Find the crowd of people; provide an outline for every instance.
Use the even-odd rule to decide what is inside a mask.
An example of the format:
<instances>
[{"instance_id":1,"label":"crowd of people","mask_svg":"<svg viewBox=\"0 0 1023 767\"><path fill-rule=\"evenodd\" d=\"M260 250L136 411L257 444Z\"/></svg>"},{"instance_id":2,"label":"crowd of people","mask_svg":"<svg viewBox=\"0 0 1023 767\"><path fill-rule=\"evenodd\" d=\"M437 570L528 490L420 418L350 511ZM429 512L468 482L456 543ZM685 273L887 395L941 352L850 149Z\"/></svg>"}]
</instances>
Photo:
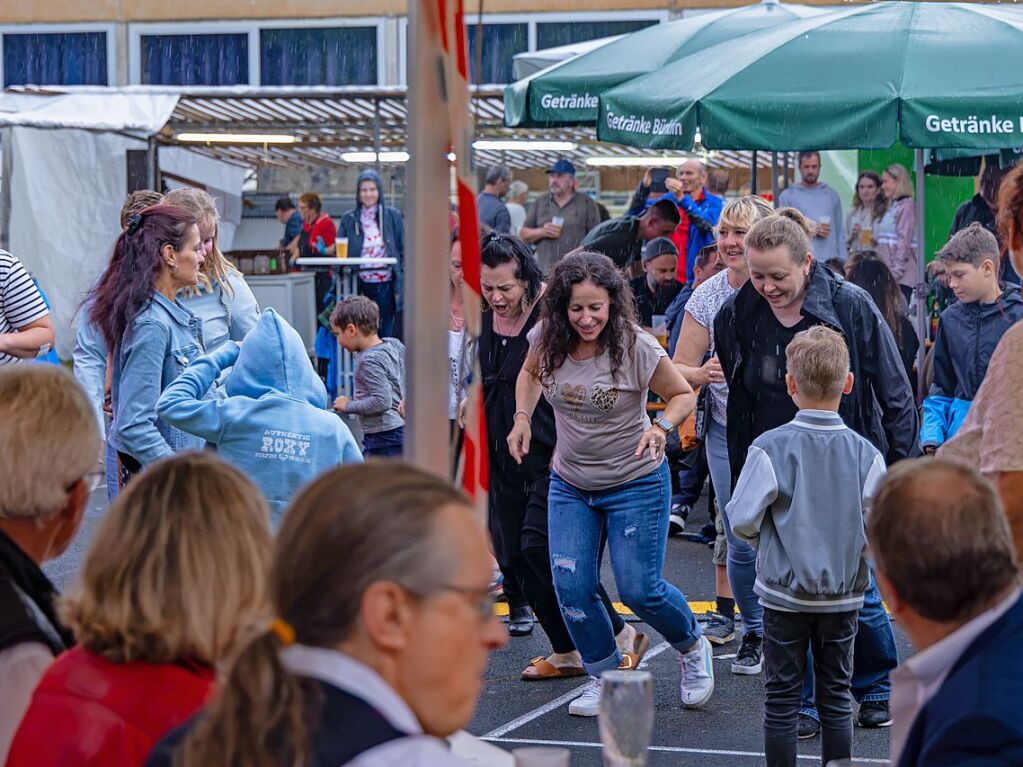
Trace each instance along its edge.
<instances>
[{"instance_id":1,"label":"crowd of people","mask_svg":"<svg viewBox=\"0 0 1023 767\"><path fill-rule=\"evenodd\" d=\"M721 199L699 161L644 176L623 219L604 219L595 202L577 190L573 165L562 159L549 168L549 190L528 207L506 168L490 169L480 196L483 317L479 339L466 335L457 217L451 219L450 420L457 440L469 369L480 371L491 477L486 527L451 483L404 465L405 347L399 339L404 226L375 173L360 174L357 205L336 231L315 195L278 206L286 248L329 255L339 232L358 253L398 257L397 265L360 274L363 296L338 297L329 315L331 342L355 354L354 391L331 399L298 334L272 309L262 309L219 247L217 211L207 193L190 188L129 195L112 258L81 307L73 377L56 366L10 364L0 369L0 449L9 468L0 483L0 756L9 765L460 765L443 740L471 719L489 653L540 625L552 652L523 661L522 680L587 679L568 714L597 716L602 671L638 668L652 639L619 616L600 577L606 548L618 596L677 653L679 705L690 710L714 706L714 646L741 638L730 671L765 678L764 747L768 766L795 767L797 740L821 735L822 762L850 758L853 727L892 727L892 762L898 765L1017 764L1023 757L1023 730L1011 710L1023 676L1013 651L1023 636L1018 554L1023 541L1023 410L1013 384L1023 364L1023 302L1000 260L1005 248L1017 273L1023 266L1023 167L998 177L937 256L956 301L943 311L933 349L933 383L915 393L913 363L920 339L905 317L918 256L909 174L900 165L861 175L848 217L834 191L819 182L820 155L800 155L801 179L775 208L758 196ZM700 617L662 572L669 534L680 531L709 479L717 609ZM27 299L4 303L3 353L20 359L53 342L53 332L18 260L2 253L0 286L16 285ZM40 568L75 540L91 492L105 485L110 501L71 593L60 596ZM507 633L495 616L495 566L511 609ZM917 648L900 666L889 611ZM361 444L340 414L357 417Z\"/></svg>"}]
</instances>

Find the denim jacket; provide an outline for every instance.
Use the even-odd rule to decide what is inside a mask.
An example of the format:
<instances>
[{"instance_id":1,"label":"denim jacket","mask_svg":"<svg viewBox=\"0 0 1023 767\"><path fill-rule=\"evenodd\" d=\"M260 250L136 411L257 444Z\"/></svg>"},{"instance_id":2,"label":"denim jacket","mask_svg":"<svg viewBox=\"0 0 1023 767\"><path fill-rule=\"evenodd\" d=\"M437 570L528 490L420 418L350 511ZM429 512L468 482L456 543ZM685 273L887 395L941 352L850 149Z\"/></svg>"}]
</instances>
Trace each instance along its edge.
<instances>
[{"instance_id":1,"label":"denim jacket","mask_svg":"<svg viewBox=\"0 0 1023 767\"><path fill-rule=\"evenodd\" d=\"M201 321L177 301L172 301L155 291L150 300L141 310L126 333L115 355L112 384L114 415L111 437L112 444L119 451L131 455L144 466L175 453L202 448L206 441L169 426L157 417L156 405L162 391L185 370L190 363L204 353Z\"/></svg>"}]
</instances>

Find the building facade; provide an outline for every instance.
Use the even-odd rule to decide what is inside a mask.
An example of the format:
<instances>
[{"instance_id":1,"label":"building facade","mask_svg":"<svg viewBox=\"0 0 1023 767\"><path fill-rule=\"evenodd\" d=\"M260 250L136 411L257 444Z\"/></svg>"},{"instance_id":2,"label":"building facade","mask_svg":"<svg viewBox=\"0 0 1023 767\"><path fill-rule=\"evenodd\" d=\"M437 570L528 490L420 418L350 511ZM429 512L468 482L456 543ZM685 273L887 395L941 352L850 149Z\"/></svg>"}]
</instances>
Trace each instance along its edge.
<instances>
[{"instance_id":1,"label":"building facade","mask_svg":"<svg viewBox=\"0 0 1023 767\"><path fill-rule=\"evenodd\" d=\"M407 0L220 0L214 4L204 0L77 0L68 4L44 0L0 0L0 80L5 88L14 85L340 86L351 85L403 85L408 54ZM505 0L487 0L483 14L466 16L474 81L503 84L511 80L513 55L624 33L709 9L745 4L732 0ZM835 0L804 0L810 4L829 5Z\"/></svg>"}]
</instances>

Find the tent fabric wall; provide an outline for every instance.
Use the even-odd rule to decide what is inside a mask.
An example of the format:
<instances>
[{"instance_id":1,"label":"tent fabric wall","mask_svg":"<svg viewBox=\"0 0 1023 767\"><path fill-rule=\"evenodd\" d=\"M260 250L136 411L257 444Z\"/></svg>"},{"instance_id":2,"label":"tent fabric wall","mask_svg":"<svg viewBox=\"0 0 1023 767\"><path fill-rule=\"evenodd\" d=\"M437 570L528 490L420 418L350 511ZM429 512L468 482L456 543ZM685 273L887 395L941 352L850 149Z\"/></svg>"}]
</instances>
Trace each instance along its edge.
<instances>
[{"instance_id":1,"label":"tent fabric wall","mask_svg":"<svg viewBox=\"0 0 1023 767\"><path fill-rule=\"evenodd\" d=\"M10 129L11 172L10 249L39 281L49 299L57 336L56 351L63 360L71 359L79 311L87 293L109 261L119 230L119 213L127 192L126 150L146 148L146 142L107 132L66 129L58 130L15 127ZM169 148L159 151L160 169L206 187L216 200L223 219L220 234L220 248L229 250L241 217L241 187L247 170L182 149Z\"/></svg>"},{"instance_id":2,"label":"tent fabric wall","mask_svg":"<svg viewBox=\"0 0 1023 767\"><path fill-rule=\"evenodd\" d=\"M15 127L11 129L8 151L12 153L10 187L11 199L9 248L37 279L50 300L52 317L56 330L56 351L63 360L71 359L79 309L88 291L107 264L119 231L119 212L126 194L127 182L124 156L126 149L145 149L145 142L110 133L79 130L55 130Z\"/></svg>"}]
</instances>

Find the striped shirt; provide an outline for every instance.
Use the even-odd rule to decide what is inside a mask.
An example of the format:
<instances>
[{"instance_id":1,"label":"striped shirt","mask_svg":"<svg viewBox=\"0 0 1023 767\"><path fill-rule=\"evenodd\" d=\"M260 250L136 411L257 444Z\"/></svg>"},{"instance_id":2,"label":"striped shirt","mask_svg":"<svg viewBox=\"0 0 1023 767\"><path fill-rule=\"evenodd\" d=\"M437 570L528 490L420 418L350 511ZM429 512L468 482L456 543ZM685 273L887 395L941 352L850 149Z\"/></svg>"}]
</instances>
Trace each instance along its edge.
<instances>
[{"instance_id":1,"label":"striped shirt","mask_svg":"<svg viewBox=\"0 0 1023 767\"><path fill-rule=\"evenodd\" d=\"M20 261L8 252L0 250L0 334L10 333L20 329L47 316L49 312L40 292ZM22 360L4 353L0 353L0 365L14 364Z\"/></svg>"}]
</instances>

